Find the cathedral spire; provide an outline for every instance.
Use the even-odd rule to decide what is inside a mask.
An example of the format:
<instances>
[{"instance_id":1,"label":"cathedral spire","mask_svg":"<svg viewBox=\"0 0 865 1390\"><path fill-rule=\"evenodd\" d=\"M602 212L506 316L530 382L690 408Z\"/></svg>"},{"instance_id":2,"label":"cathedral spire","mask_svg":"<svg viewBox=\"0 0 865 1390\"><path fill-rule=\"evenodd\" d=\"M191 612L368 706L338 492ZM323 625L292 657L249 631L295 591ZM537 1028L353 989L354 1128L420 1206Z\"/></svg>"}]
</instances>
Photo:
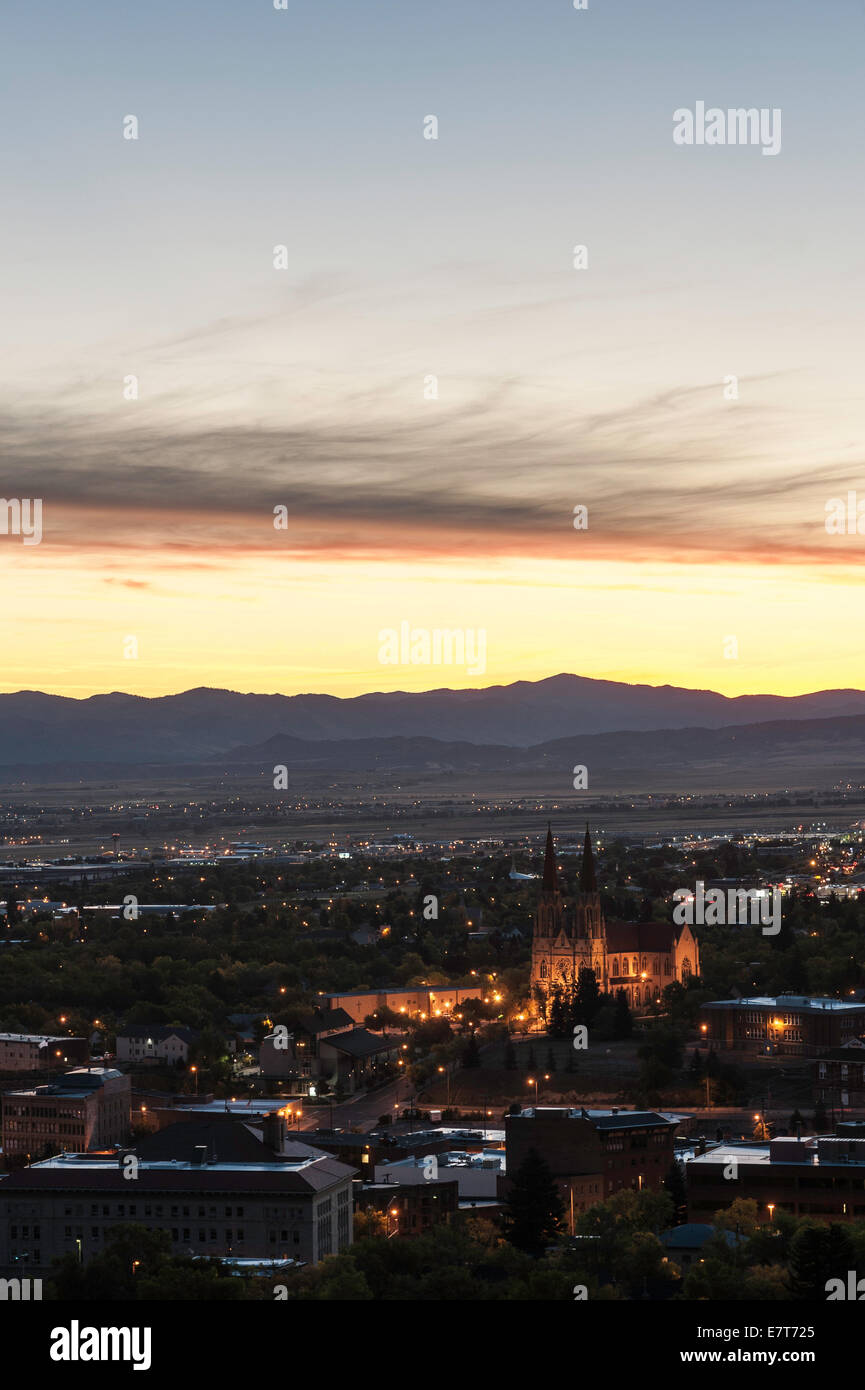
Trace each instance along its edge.
<instances>
[{"instance_id":1,"label":"cathedral spire","mask_svg":"<svg viewBox=\"0 0 865 1390\"><path fill-rule=\"evenodd\" d=\"M551 825L548 821L548 828L545 851L542 885L543 892L558 892L558 884L554 844L551 829Z\"/></svg>"},{"instance_id":2,"label":"cathedral spire","mask_svg":"<svg viewBox=\"0 0 865 1390\"><path fill-rule=\"evenodd\" d=\"M584 893L597 893L597 882L590 833L587 823L585 835L582 861L580 870L579 885L580 891Z\"/></svg>"}]
</instances>

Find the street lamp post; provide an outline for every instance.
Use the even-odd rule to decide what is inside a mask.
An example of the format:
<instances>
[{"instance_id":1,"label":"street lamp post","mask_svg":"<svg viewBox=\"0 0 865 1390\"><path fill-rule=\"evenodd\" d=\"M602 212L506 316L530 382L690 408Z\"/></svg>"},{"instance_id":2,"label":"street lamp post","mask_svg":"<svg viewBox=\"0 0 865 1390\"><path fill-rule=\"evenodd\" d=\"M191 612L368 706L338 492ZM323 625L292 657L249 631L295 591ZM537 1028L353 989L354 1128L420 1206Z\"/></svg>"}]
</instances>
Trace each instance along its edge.
<instances>
[{"instance_id":1,"label":"street lamp post","mask_svg":"<svg viewBox=\"0 0 865 1390\"><path fill-rule=\"evenodd\" d=\"M439 1066L437 1069L440 1074L445 1074L447 1083L447 1106L450 1107L451 1101L451 1072L449 1067Z\"/></svg>"}]
</instances>

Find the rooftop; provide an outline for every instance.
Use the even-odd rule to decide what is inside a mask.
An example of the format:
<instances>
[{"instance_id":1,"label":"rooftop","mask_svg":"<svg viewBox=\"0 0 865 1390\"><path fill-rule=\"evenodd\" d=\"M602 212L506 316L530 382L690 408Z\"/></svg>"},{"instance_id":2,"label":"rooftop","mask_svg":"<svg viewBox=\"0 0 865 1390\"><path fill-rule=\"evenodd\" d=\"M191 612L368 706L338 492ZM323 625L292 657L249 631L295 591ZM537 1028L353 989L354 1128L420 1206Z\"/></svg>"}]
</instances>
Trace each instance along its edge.
<instances>
[{"instance_id":1,"label":"rooftop","mask_svg":"<svg viewBox=\"0 0 865 1390\"><path fill-rule=\"evenodd\" d=\"M130 1192L130 1185L118 1154L61 1154L9 1174L2 1180L3 1195L32 1190L119 1191L133 1197L141 1193L243 1191L247 1193L299 1193L323 1190L353 1176L354 1169L326 1155L312 1157L300 1154L279 1165L268 1162L209 1162L201 1164L183 1160L155 1161L139 1159L134 1192Z\"/></svg>"},{"instance_id":2,"label":"rooftop","mask_svg":"<svg viewBox=\"0 0 865 1390\"><path fill-rule=\"evenodd\" d=\"M589 1109L582 1107L554 1106L525 1107L517 1116L508 1116L508 1121L526 1118L555 1118L588 1120L594 1124L595 1128L604 1130L662 1126L674 1127L683 1121L684 1116L653 1111L631 1111L623 1109Z\"/></svg>"},{"instance_id":3,"label":"rooftop","mask_svg":"<svg viewBox=\"0 0 865 1390\"><path fill-rule=\"evenodd\" d=\"M704 1009L762 1008L803 1012L818 1013L826 1011L856 1013L862 1013L865 1006L861 1003L850 1003L831 998L788 995L775 996L759 996L736 999L715 1001L702 1005Z\"/></svg>"}]
</instances>

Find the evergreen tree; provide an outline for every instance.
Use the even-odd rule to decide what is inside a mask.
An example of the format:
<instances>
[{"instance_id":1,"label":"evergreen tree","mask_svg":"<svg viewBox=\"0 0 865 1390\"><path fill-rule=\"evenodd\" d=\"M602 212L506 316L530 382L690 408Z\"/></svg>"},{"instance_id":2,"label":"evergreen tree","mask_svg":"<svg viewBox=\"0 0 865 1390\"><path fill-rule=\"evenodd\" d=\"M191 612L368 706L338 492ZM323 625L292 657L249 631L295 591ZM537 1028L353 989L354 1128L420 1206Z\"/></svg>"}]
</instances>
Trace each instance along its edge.
<instances>
[{"instance_id":1,"label":"evergreen tree","mask_svg":"<svg viewBox=\"0 0 865 1390\"><path fill-rule=\"evenodd\" d=\"M703 1078L704 1072L703 1059L699 1048L695 1048L692 1054L688 1069L688 1077L691 1084L698 1085Z\"/></svg>"},{"instance_id":2,"label":"evergreen tree","mask_svg":"<svg viewBox=\"0 0 865 1390\"><path fill-rule=\"evenodd\" d=\"M631 1011L629 1007L627 995L625 989L619 989L616 994L614 1024L614 1038L619 1039L625 1039L632 1036L633 1028L633 1021Z\"/></svg>"},{"instance_id":3,"label":"evergreen tree","mask_svg":"<svg viewBox=\"0 0 865 1390\"><path fill-rule=\"evenodd\" d=\"M534 1149L530 1149L522 1163L513 1175L513 1183L505 1202L505 1238L516 1248L536 1257L541 1256L547 1245L552 1244L563 1229L563 1206L558 1187L547 1164Z\"/></svg>"},{"instance_id":4,"label":"evergreen tree","mask_svg":"<svg viewBox=\"0 0 865 1390\"><path fill-rule=\"evenodd\" d=\"M535 1073L538 1069L533 1044L530 1044L527 1062L527 1068L530 1073Z\"/></svg>"},{"instance_id":5,"label":"evergreen tree","mask_svg":"<svg viewBox=\"0 0 865 1390\"><path fill-rule=\"evenodd\" d=\"M561 988L556 984L551 993L549 1006L548 1027L550 1034L554 1037L565 1037L568 1032L568 1023L566 1007Z\"/></svg>"},{"instance_id":6,"label":"evergreen tree","mask_svg":"<svg viewBox=\"0 0 865 1390\"><path fill-rule=\"evenodd\" d=\"M470 1069L480 1067L481 1063L480 1052L475 1033L472 1031L469 1036L462 1054L461 1064L464 1069Z\"/></svg>"},{"instance_id":7,"label":"evergreen tree","mask_svg":"<svg viewBox=\"0 0 865 1390\"><path fill-rule=\"evenodd\" d=\"M547 1050L546 1059L546 1067L549 1074L552 1075L556 1072L556 1061L554 1051L550 1045Z\"/></svg>"},{"instance_id":8,"label":"evergreen tree","mask_svg":"<svg viewBox=\"0 0 865 1390\"><path fill-rule=\"evenodd\" d=\"M593 970L588 967L580 967L576 990L576 1011L578 1015L574 1022L590 1026L597 1012L600 1002L600 994L597 979Z\"/></svg>"},{"instance_id":9,"label":"evergreen tree","mask_svg":"<svg viewBox=\"0 0 865 1390\"><path fill-rule=\"evenodd\" d=\"M512 1040L508 1039L504 1051L504 1058L503 1062L504 1068L510 1071L516 1070L518 1065L516 1051Z\"/></svg>"},{"instance_id":10,"label":"evergreen tree","mask_svg":"<svg viewBox=\"0 0 865 1390\"><path fill-rule=\"evenodd\" d=\"M826 1282L831 1278L840 1278L846 1281L847 1272L855 1267L855 1248L847 1231L839 1224L833 1223L827 1226L801 1227L790 1242L789 1279L791 1292L794 1298L821 1301L826 1299Z\"/></svg>"},{"instance_id":11,"label":"evergreen tree","mask_svg":"<svg viewBox=\"0 0 865 1390\"><path fill-rule=\"evenodd\" d=\"M663 1188L674 1204L676 1225L685 1220L687 1208L687 1193L685 1179L681 1166L675 1160L670 1166L663 1180Z\"/></svg>"}]
</instances>

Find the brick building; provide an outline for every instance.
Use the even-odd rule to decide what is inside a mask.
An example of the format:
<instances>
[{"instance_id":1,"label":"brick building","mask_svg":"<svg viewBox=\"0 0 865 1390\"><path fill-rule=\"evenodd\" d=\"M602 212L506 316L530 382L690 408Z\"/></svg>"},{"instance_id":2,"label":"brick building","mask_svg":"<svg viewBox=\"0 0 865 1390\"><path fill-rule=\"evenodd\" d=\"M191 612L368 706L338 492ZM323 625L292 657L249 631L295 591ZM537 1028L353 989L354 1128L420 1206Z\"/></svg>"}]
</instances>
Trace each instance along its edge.
<instances>
[{"instance_id":1,"label":"brick building","mask_svg":"<svg viewBox=\"0 0 865 1390\"><path fill-rule=\"evenodd\" d=\"M379 1182L364 1184L357 1189L355 1199L358 1210L377 1210L385 1219L385 1233L389 1236L416 1237L426 1234L433 1226L447 1223L459 1210L459 1193L457 1180L437 1180L420 1185L415 1183Z\"/></svg>"},{"instance_id":2,"label":"brick building","mask_svg":"<svg viewBox=\"0 0 865 1390\"><path fill-rule=\"evenodd\" d=\"M849 1109L865 1111L865 1041L856 1037L842 1047L823 1052L815 1063L814 1099L833 1111Z\"/></svg>"},{"instance_id":3,"label":"brick building","mask_svg":"<svg viewBox=\"0 0 865 1390\"><path fill-rule=\"evenodd\" d=\"M785 1137L761 1143L723 1144L685 1163L689 1221L710 1221L715 1212L728 1207L738 1198L755 1200L762 1221L770 1222L776 1210L822 1220L841 1221L865 1218L865 1137L816 1137L800 1139Z\"/></svg>"},{"instance_id":4,"label":"brick building","mask_svg":"<svg viewBox=\"0 0 865 1390\"><path fill-rule=\"evenodd\" d=\"M97 1068L71 1070L52 1083L19 1090L7 1091L0 1099L0 1130L4 1155L37 1159L53 1148L73 1152L80 1152L124 1142L128 1139L130 1124L131 1086L129 1077L114 1069Z\"/></svg>"},{"instance_id":5,"label":"brick building","mask_svg":"<svg viewBox=\"0 0 865 1390\"><path fill-rule=\"evenodd\" d=\"M659 1190L674 1159L674 1137L680 1119L652 1111L602 1110L562 1107L532 1107L506 1119L507 1172L509 1181L532 1148L544 1159L560 1186L570 1233L573 1233L575 1216L622 1189Z\"/></svg>"},{"instance_id":6,"label":"brick building","mask_svg":"<svg viewBox=\"0 0 865 1390\"><path fill-rule=\"evenodd\" d=\"M0 1071L13 1073L41 1071L89 1063L90 1058L90 1045L88 1039L49 1035L0 1033Z\"/></svg>"},{"instance_id":7,"label":"brick building","mask_svg":"<svg viewBox=\"0 0 865 1390\"><path fill-rule=\"evenodd\" d=\"M779 1055L817 1056L822 1052L844 1046L865 1030L865 1003L851 1003L836 999L790 995L780 995L716 1001L702 1005L700 1016L701 1040L715 1049Z\"/></svg>"},{"instance_id":8,"label":"brick building","mask_svg":"<svg viewBox=\"0 0 865 1390\"><path fill-rule=\"evenodd\" d=\"M469 999L483 999L483 990L480 986L460 987L437 986L408 988L386 987L379 990L351 991L323 996L326 1008L344 1010L354 1022L361 1023L378 1009L386 1007L397 1013L428 1018L458 1014L460 1004Z\"/></svg>"},{"instance_id":9,"label":"brick building","mask_svg":"<svg viewBox=\"0 0 865 1390\"><path fill-rule=\"evenodd\" d=\"M53 1259L68 1253L86 1261L101 1250L112 1228L132 1222L169 1232L173 1254L263 1260L293 1259L310 1264L347 1248L352 1243L352 1169L327 1156L299 1147L295 1155L236 1163L210 1159L204 1146L189 1160L139 1159L135 1181L130 1181L117 1155L62 1155L20 1170L0 1180L0 1274L27 1277L47 1276Z\"/></svg>"}]
</instances>

